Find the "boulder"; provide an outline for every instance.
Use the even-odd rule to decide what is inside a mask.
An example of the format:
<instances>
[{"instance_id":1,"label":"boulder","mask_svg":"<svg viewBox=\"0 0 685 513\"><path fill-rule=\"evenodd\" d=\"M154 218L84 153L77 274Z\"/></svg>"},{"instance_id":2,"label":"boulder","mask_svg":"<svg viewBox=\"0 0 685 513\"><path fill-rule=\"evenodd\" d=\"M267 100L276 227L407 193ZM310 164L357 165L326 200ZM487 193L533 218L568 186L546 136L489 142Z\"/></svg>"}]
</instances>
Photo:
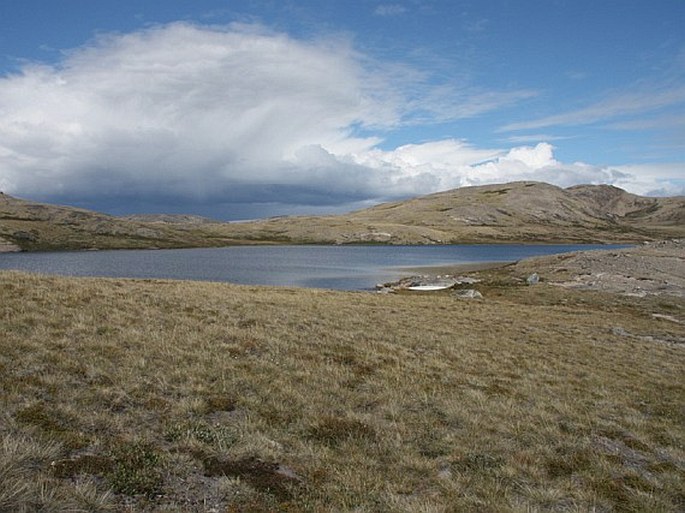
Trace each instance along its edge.
<instances>
[{"instance_id":1,"label":"boulder","mask_svg":"<svg viewBox=\"0 0 685 513\"><path fill-rule=\"evenodd\" d=\"M478 291L474 289L461 289L463 290L458 290L455 294L458 298L463 299L482 299L483 295Z\"/></svg>"},{"instance_id":2,"label":"boulder","mask_svg":"<svg viewBox=\"0 0 685 513\"><path fill-rule=\"evenodd\" d=\"M482 281L482 280L474 278L462 276L459 276L456 280L457 285L458 284L468 284L470 285L478 283Z\"/></svg>"},{"instance_id":3,"label":"boulder","mask_svg":"<svg viewBox=\"0 0 685 513\"><path fill-rule=\"evenodd\" d=\"M20 247L1 237L0 238L0 253L16 252L20 252L21 248Z\"/></svg>"}]
</instances>

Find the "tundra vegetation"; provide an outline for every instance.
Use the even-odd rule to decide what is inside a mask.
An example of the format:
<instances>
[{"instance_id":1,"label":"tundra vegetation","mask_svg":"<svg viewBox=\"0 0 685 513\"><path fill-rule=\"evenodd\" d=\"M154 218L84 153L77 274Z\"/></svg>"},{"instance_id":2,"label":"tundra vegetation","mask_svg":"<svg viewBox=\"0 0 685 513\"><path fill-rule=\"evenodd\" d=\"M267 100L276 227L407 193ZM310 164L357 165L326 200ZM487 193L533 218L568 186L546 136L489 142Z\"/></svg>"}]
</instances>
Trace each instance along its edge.
<instances>
[{"instance_id":1,"label":"tundra vegetation","mask_svg":"<svg viewBox=\"0 0 685 513\"><path fill-rule=\"evenodd\" d=\"M566 289L544 282L528 287L523 277L503 270L480 272L482 300L463 300L450 291L427 294L379 294L244 286L196 282L49 277L12 272L0 272L0 511L141 511L145 512L230 511L484 512L587 511L677 512L685 510L685 355L684 300L675 296L628 297L598 291Z\"/></svg>"}]
</instances>

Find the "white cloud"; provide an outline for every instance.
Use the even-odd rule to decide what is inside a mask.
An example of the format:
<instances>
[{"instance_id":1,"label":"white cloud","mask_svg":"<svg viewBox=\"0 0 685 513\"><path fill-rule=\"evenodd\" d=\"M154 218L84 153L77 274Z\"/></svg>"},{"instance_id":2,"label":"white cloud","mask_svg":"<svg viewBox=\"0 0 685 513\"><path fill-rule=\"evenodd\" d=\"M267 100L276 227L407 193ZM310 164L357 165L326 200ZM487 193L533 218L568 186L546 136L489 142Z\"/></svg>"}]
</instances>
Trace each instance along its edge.
<instances>
[{"instance_id":1,"label":"white cloud","mask_svg":"<svg viewBox=\"0 0 685 513\"><path fill-rule=\"evenodd\" d=\"M667 129L685 128L685 111L677 113L671 113L652 118L648 118L620 121L608 124L607 128L619 130L637 130L658 129L662 130Z\"/></svg>"},{"instance_id":2,"label":"white cloud","mask_svg":"<svg viewBox=\"0 0 685 513\"><path fill-rule=\"evenodd\" d=\"M578 81L586 79L588 77L588 73L584 71L572 70L571 71L567 71L565 74L569 79Z\"/></svg>"},{"instance_id":3,"label":"white cloud","mask_svg":"<svg viewBox=\"0 0 685 513\"><path fill-rule=\"evenodd\" d=\"M395 16L403 14L407 12L407 8L401 4L382 4L377 6L374 12L376 15L383 16Z\"/></svg>"},{"instance_id":4,"label":"white cloud","mask_svg":"<svg viewBox=\"0 0 685 513\"><path fill-rule=\"evenodd\" d=\"M359 53L345 39L302 41L252 25L210 27L178 23L127 34L104 35L89 45L69 52L58 66L26 65L19 74L0 77L0 183L5 191L31 196L135 198L178 198L190 201L300 201L303 196L314 197L318 191L329 203L374 197L405 168L370 172L346 156L370 151L381 139L377 137L356 137L354 127L381 130L418 122L440 110L434 100L451 94L456 103L447 115L440 113L441 119L467 117L517 100L517 93L480 92L476 94L443 87L433 88L426 73L403 65L381 64Z\"/></svg>"},{"instance_id":5,"label":"white cloud","mask_svg":"<svg viewBox=\"0 0 685 513\"><path fill-rule=\"evenodd\" d=\"M571 139L576 136L558 136L546 134L531 134L529 135L521 135L509 136L502 141L514 144L531 143L536 143L542 141L546 142L553 141L557 141Z\"/></svg>"},{"instance_id":6,"label":"white cloud","mask_svg":"<svg viewBox=\"0 0 685 513\"><path fill-rule=\"evenodd\" d=\"M617 170L625 175L625 178L616 181L615 185L640 195L669 196L685 195L685 163L654 163L650 164L643 164L616 166Z\"/></svg>"},{"instance_id":7,"label":"white cloud","mask_svg":"<svg viewBox=\"0 0 685 513\"><path fill-rule=\"evenodd\" d=\"M682 194L685 183L672 177L684 176L682 164L627 166L596 166L580 162L564 163L555 159L553 146L548 143L513 148L508 151L476 149L462 141L446 140L417 145L408 145L386 152L375 149L355 157L357 163L373 169L393 170L397 192L403 192L402 185L412 186L414 194L446 190L457 187L527 180L546 182L564 187L580 184L614 184L636 194L664 195L669 194Z\"/></svg>"},{"instance_id":8,"label":"white cloud","mask_svg":"<svg viewBox=\"0 0 685 513\"><path fill-rule=\"evenodd\" d=\"M631 184L631 172L556 162L549 143L506 150L477 148L462 140L448 139L401 146L391 151L380 150L381 137L354 134L387 130L408 124L469 117L506 105L533 94L525 91L493 92L431 86L426 73L400 65L382 65L359 53L345 39L302 41L255 26L205 27L179 23L128 34L103 36L90 45L68 53L58 66L28 65L18 74L0 77L0 189L20 196L111 203L144 202L177 206L181 204L280 203L286 205L341 205L420 194L461 186L526 179L542 180L562 185L587 182ZM660 172L655 170L652 191L665 185Z\"/></svg>"},{"instance_id":9,"label":"white cloud","mask_svg":"<svg viewBox=\"0 0 685 513\"><path fill-rule=\"evenodd\" d=\"M681 85L669 87L646 87L643 85L635 90L614 94L602 100L581 109L532 120L507 124L499 129L499 132L537 129L555 126L572 126L585 125L629 115L642 114L657 111L664 108L677 106L685 103L685 87Z\"/></svg>"},{"instance_id":10,"label":"white cloud","mask_svg":"<svg viewBox=\"0 0 685 513\"><path fill-rule=\"evenodd\" d=\"M338 42L309 44L251 27L233 27L227 30L177 24L126 35L104 37L92 46L72 52L60 67L28 66L20 74L0 79L0 173L6 188L33 193L46 193L62 188L76 191L92 187L95 194L102 185L123 190L176 186L181 194L189 187L202 195L233 181L277 182L283 178L278 168L300 148L312 144L348 147L365 143L346 134L353 123L380 125L397 122L401 114L391 105L378 101L365 85L365 71L349 46Z\"/></svg>"},{"instance_id":11,"label":"white cloud","mask_svg":"<svg viewBox=\"0 0 685 513\"><path fill-rule=\"evenodd\" d=\"M403 145L391 151L384 151L376 148L350 157L357 164L378 172L383 171L392 176L390 186L399 194L407 195L433 192L439 190L444 190L468 184L464 182L465 172L483 161L495 158L502 154L502 150L482 149L475 148L464 141L449 139L418 144Z\"/></svg>"},{"instance_id":12,"label":"white cloud","mask_svg":"<svg viewBox=\"0 0 685 513\"><path fill-rule=\"evenodd\" d=\"M469 170L469 180L471 185L478 185L487 183L526 180L541 181L564 187L585 183L612 183L624 175L610 168L595 166L580 162L570 163L565 163L558 161L554 158L554 147L548 143L540 143L533 147L527 146L513 148L505 155L489 162L476 166Z\"/></svg>"}]
</instances>

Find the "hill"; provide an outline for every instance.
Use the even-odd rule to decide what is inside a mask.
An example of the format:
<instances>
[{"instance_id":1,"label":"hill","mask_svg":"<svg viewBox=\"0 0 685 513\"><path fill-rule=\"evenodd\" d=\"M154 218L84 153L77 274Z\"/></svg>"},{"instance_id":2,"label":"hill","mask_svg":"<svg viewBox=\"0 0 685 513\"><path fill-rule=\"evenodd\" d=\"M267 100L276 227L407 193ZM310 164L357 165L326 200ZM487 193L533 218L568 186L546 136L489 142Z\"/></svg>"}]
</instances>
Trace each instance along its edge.
<instances>
[{"instance_id":1,"label":"hill","mask_svg":"<svg viewBox=\"0 0 685 513\"><path fill-rule=\"evenodd\" d=\"M246 243L296 243L348 244L357 243L417 244L463 243L545 243L636 242L685 236L685 197L657 198L636 196L613 186L599 185L583 185L564 189L539 182L517 182L509 184L467 187L377 206L343 215L283 217L240 223L222 223L195 216L161 215L138 215L121 218L75 208L34 203L4 195L0 196L0 245L8 249L13 244L25 250L135 248L206 247Z\"/></svg>"},{"instance_id":2,"label":"hill","mask_svg":"<svg viewBox=\"0 0 685 513\"><path fill-rule=\"evenodd\" d=\"M135 214L121 217L121 219L135 222L152 223L181 224L202 224L219 222L212 219L197 215L177 214Z\"/></svg>"},{"instance_id":3,"label":"hill","mask_svg":"<svg viewBox=\"0 0 685 513\"><path fill-rule=\"evenodd\" d=\"M42 250L109 249L133 249L220 246L235 243L233 240L194 230L195 223L173 223L141 221L135 218L121 218L83 209L32 202L0 193L0 252L4 246L6 251L18 248L29 251ZM189 215L189 219L196 219Z\"/></svg>"},{"instance_id":4,"label":"hill","mask_svg":"<svg viewBox=\"0 0 685 513\"><path fill-rule=\"evenodd\" d=\"M240 225L232 228L241 232L241 238L284 240L299 242L421 244L449 243L544 242L632 242L685 236L685 197L661 198L639 197L612 186L586 185L564 189L539 182L515 182L510 184L467 187L377 206L340 216L279 218Z\"/></svg>"}]
</instances>

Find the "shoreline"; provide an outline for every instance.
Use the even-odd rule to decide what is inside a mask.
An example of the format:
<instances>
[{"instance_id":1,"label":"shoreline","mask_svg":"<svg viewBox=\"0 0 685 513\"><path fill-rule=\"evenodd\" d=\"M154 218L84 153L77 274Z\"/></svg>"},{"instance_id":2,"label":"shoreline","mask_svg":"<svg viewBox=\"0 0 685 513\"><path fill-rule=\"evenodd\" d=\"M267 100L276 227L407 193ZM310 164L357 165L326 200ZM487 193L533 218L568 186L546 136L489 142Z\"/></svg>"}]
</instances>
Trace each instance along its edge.
<instances>
[{"instance_id":1,"label":"shoreline","mask_svg":"<svg viewBox=\"0 0 685 513\"><path fill-rule=\"evenodd\" d=\"M511 260L508 261L474 262L470 263L454 264L436 265L401 267L396 269L403 272L434 276L443 275L456 275L464 273L483 271L500 268L515 264L519 261Z\"/></svg>"}]
</instances>

